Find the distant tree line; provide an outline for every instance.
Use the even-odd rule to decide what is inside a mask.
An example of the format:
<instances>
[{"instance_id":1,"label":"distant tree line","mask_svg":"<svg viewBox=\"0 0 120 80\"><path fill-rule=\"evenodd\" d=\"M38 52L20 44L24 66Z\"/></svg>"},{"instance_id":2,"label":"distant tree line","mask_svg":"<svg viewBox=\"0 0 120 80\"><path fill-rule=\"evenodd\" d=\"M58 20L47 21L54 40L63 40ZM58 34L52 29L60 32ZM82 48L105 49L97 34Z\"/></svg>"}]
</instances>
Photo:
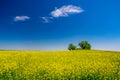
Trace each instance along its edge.
<instances>
[{"instance_id":1,"label":"distant tree line","mask_svg":"<svg viewBox=\"0 0 120 80\"><path fill-rule=\"evenodd\" d=\"M78 48L72 43L71 42L68 46L68 50L91 50L91 44L87 41L82 41L78 43L79 48L78 46Z\"/></svg>"}]
</instances>

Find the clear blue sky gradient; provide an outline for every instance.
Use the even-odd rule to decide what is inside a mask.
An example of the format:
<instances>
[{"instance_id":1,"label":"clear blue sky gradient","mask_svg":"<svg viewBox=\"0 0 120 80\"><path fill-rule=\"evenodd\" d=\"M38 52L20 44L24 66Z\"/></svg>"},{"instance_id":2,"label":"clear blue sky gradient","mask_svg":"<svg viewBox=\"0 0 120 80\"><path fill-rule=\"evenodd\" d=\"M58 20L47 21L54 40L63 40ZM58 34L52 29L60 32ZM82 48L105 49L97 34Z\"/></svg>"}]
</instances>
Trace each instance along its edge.
<instances>
[{"instance_id":1,"label":"clear blue sky gradient","mask_svg":"<svg viewBox=\"0 0 120 80\"><path fill-rule=\"evenodd\" d=\"M86 40L90 42L92 44L92 48L94 49L107 50L120 50L120 0L0 0L0 49L20 49L41 50L66 50L69 43L74 43L76 46L78 42L82 40ZM74 5L79 7L83 9L85 11L79 14L70 15L66 17L55 18L52 22L48 23L43 23L41 17L45 16L49 16L51 11L52 11L56 8L54 7L60 7L66 5ZM15 22L14 19L15 16L28 16L31 18L28 20Z\"/></svg>"}]
</instances>

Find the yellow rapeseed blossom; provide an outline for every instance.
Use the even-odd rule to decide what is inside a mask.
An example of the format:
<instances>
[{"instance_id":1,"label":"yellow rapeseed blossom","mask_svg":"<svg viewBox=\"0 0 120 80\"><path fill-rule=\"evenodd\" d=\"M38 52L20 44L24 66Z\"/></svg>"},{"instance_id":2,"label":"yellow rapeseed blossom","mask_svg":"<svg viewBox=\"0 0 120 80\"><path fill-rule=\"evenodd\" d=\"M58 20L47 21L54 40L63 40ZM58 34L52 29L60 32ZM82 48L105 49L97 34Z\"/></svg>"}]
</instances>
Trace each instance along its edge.
<instances>
[{"instance_id":1,"label":"yellow rapeseed blossom","mask_svg":"<svg viewBox=\"0 0 120 80\"><path fill-rule=\"evenodd\" d=\"M0 80L41 80L119 80L120 78L120 52L113 52L101 51L83 50L77 50L75 51L63 51L49 52L31 51L0 51Z\"/></svg>"}]
</instances>

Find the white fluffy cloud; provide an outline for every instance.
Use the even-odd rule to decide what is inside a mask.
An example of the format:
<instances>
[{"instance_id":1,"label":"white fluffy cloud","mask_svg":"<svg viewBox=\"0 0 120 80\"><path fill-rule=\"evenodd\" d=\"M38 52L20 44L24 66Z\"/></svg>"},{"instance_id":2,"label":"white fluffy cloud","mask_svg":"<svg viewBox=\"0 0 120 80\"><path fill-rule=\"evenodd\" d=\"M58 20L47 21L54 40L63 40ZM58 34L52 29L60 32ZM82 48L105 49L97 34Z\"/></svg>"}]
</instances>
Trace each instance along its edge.
<instances>
[{"instance_id":1,"label":"white fluffy cloud","mask_svg":"<svg viewBox=\"0 0 120 80\"><path fill-rule=\"evenodd\" d=\"M43 21L43 23L47 23L52 22L50 21L54 18L52 17L41 17Z\"/></svg>"},{"instance_id":2,"label":"white fluffy cloud","mask_svg":"<svg viewBox=\"0 0 120 80\"><path fill-rule=\"evenodd\" d=\"M30 19L30 17L26 16L16 16L14 19L15 22L20 21L25 21Z\"/></svg>"},{"instance_id":3,"label":"white fluffy cloud","mask_svg":"<svg viewBox=\"0 0 120 80\"><path fill-rule=\"evenodd\" d=\"M51 16L54 17L63 17L71 15L69 14L74 14L83 12L84 10L77 6L69 5L65 6L63 6L59 8L57 8L53 11L51 12Z\"/></svg>"},{"instance_id":4,"label":"white fluffy cloud","mask_svg":"<svg viewBox=\"0 0 120 80\"><path fill-rule=\"evenodd\" d=\"M42 22L47 23L51 22L52 19L56 18L69 16L71 14L76 14L84 12L84 10L78 6L70 5L65 5L59 8L55 8L55 10L51 11L50 16L48 17L42 17Z\"/></svg>"}]
</instances>

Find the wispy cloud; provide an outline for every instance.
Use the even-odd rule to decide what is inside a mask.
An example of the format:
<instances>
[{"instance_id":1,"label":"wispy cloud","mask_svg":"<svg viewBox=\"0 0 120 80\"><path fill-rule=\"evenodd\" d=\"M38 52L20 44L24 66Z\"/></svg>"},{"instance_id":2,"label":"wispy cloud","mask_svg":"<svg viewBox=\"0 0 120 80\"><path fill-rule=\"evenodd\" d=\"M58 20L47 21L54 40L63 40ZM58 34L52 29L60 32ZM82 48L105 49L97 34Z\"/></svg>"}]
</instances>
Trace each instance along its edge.
<instances>
[{"instance_id":1,"label":"wispy cloud","mask_svg":"<svg viewBox=\"0 0 120 80\"><path fill-rule=\"evenodd\" d=\"M41 22L46 23L52 22L50 21L54 18L52 17L41 17L43 21Z\"/></svg>"},{"instance_id":2,"label":"wispy cloud","mask_svg":"<svg viewBox=\"0 0 120 80\"><path fill-rule=\"evenodd\" d=\"M30 17L26 16L16 16L14 19L15 22L21 21L25 21L30 19Z\"/></svg>"},{"instance_id":3,"label":"wispy cloud","mask_svg":"<svg viewBox=\"0 0 120 80\"><path fill-rule=\"evenodd\" d=\"M65 6L60 7L62 8L57 8L53 11L51 12L51 16L54 17L62 17L69 16L71 14L75 14L83 12L84 10L77 6L69 5Z\"/></svg>"},{"instance_id":4,"label":"wispy cloud","mask_svg":"<svg viewBox=\"0 0 120 80\"><path fill-rule=\"evenodd\" d=\"M43 22L45 23L49 23L52 19L62 17L66 17L72 14L76 14L84 12L84 10L78 6L70 5L65 5L59 8L55 8L55 10L51 11L50 16L51 17L42 17Z\"/></svg>"}]
</instances>

